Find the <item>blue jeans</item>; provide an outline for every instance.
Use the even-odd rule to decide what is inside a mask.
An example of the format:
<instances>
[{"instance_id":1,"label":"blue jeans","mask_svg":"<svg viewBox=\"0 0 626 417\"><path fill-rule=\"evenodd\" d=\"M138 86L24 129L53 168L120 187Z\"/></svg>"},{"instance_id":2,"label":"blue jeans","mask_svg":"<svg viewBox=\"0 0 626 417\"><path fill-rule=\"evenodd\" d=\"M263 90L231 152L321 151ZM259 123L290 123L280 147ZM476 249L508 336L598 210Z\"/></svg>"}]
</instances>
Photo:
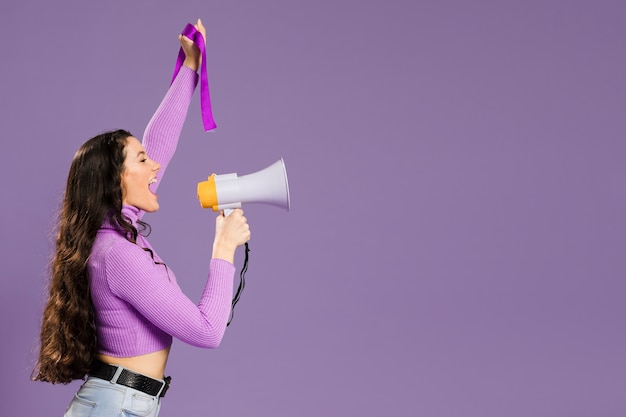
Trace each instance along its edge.
<instances>
[{"instance_id":1,"label":"blue jeans","mask_svg":"<svg viewBox=\"0 0 626 417\"><path fill-rule=\"evenodd\" d=\"M160 407L160 397L153 396L131 388L93 377L89 377L80 388L69 405L63 417L157 417Z\"/></svg>"}]
</instances>

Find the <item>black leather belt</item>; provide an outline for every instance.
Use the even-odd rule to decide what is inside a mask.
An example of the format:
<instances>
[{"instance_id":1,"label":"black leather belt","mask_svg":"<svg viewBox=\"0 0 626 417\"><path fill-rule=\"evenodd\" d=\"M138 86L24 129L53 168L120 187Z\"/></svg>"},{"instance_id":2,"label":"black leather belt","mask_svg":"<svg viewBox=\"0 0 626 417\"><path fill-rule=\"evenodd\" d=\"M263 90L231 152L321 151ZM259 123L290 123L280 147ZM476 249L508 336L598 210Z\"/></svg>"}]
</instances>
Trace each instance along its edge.
<instances>
[{"instance_id":1,"label":"black leather belt","mask_svg":"<svg viewBox=\"0 0 626 417\"><path fill-rule=\"evenodd\" d=\"M117 379L113 381L119 367L96 360L92 363L92 369L89 373L90 376L117 383L140 391L152 396L164 397L171 381L171 377L165 377L162 381L134 372L122 367L122 370Z\"/></svg>"}]
</instances>

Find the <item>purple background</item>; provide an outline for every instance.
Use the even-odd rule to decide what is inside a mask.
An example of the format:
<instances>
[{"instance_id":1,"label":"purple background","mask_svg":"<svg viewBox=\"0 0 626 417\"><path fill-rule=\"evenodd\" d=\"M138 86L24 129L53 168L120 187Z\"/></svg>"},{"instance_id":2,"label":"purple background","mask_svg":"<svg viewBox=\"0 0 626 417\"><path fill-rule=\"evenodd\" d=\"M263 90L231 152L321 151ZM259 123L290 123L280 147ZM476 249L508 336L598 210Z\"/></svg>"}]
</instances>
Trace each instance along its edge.
<instances>
[{"instance_id":1,"label":"purple background","mask_svg":"<svg viewBox=\"0 0 626 417\"><path fill-rule=\"evenodd\" d=\"M79 383L61 386L28 381L35 356L54 216L73 153L85 140L106 129L125 128L139 136L168 87L178 48L176 36L187 23L201 16L207 28L212 102L218 130L209 134L202 132L197 92L177 154L160 189L161 211L145 218L153 227L151 242L177 274L185 293L198 300L206 273L213 233L214 213L200 208L195 193L196 184L213 172L249 174L285 157L293 204L290 213L258 204L245 207L253 233L247 287L220 349L209 351L175 343L168 368L174 383L163 404L162 416L535 416L626 416L626 334L624 330L626 175L625 169L626 39L623 1L190 1L86 1L1 0L0 10L2 165L0 320L1 416L61 415Z\"/></svg>"}]
</instances>

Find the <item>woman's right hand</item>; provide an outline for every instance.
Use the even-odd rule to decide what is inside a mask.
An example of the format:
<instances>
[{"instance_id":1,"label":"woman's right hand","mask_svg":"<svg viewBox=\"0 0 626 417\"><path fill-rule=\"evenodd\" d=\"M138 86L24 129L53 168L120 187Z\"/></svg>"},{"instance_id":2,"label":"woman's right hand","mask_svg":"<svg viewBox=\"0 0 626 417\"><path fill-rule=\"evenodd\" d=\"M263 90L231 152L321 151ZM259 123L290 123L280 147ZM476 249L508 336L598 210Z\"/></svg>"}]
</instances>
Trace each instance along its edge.
<instances>
[{"instance_id":1,"label":"woman's right hand","mask_svg":"<svg viewBox=\"0 0 626 417\"><path fill-rule=\"evenodd\" d=\"M213 258L224 259L234 264L234 255L237 248L250 240L251 234L250 229L242 209L234 209L230 214L226 216L222 213L216 218L215 238L213 248Z\"/></svg>"}]
</instances>

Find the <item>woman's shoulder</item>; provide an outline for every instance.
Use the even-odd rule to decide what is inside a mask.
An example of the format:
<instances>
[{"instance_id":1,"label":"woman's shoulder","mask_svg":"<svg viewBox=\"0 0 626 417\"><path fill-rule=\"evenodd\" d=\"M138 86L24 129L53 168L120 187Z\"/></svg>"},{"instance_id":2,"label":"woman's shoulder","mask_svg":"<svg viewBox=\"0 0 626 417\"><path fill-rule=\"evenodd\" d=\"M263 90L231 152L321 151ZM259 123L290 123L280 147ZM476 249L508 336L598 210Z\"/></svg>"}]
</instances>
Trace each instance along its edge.
<instances>
[{"instance_id":1,"label":"woman's shoulder","mask_svg":"<svg viewBox=\"0 0 626 417\"><path fill-rule=\"evenodd\" d=\"M99 232L94 243L88 262L89 268L93 275L105 274L102 276L108 276L113 270L117 270L131 272L137 269L148 269L152 267L153 263L149 253L137 244L129 241L119 232L110 231L106 233Z\"/></svg>"},{"instance_id":2,"label":"woman's shoulder","mask_svg":"<svg viewBox=\"0 0 626 417\"><path fill-rule=\"evenodd\" d=\"M118 256L126 254L130 255L134 253L144 252L138 245L128 240L125 235L125 232L117 229L100 229L98 232L93 244L90 258L100 257L101 258L105 258L111 255Z\"/></svg>"}]
</instances>

